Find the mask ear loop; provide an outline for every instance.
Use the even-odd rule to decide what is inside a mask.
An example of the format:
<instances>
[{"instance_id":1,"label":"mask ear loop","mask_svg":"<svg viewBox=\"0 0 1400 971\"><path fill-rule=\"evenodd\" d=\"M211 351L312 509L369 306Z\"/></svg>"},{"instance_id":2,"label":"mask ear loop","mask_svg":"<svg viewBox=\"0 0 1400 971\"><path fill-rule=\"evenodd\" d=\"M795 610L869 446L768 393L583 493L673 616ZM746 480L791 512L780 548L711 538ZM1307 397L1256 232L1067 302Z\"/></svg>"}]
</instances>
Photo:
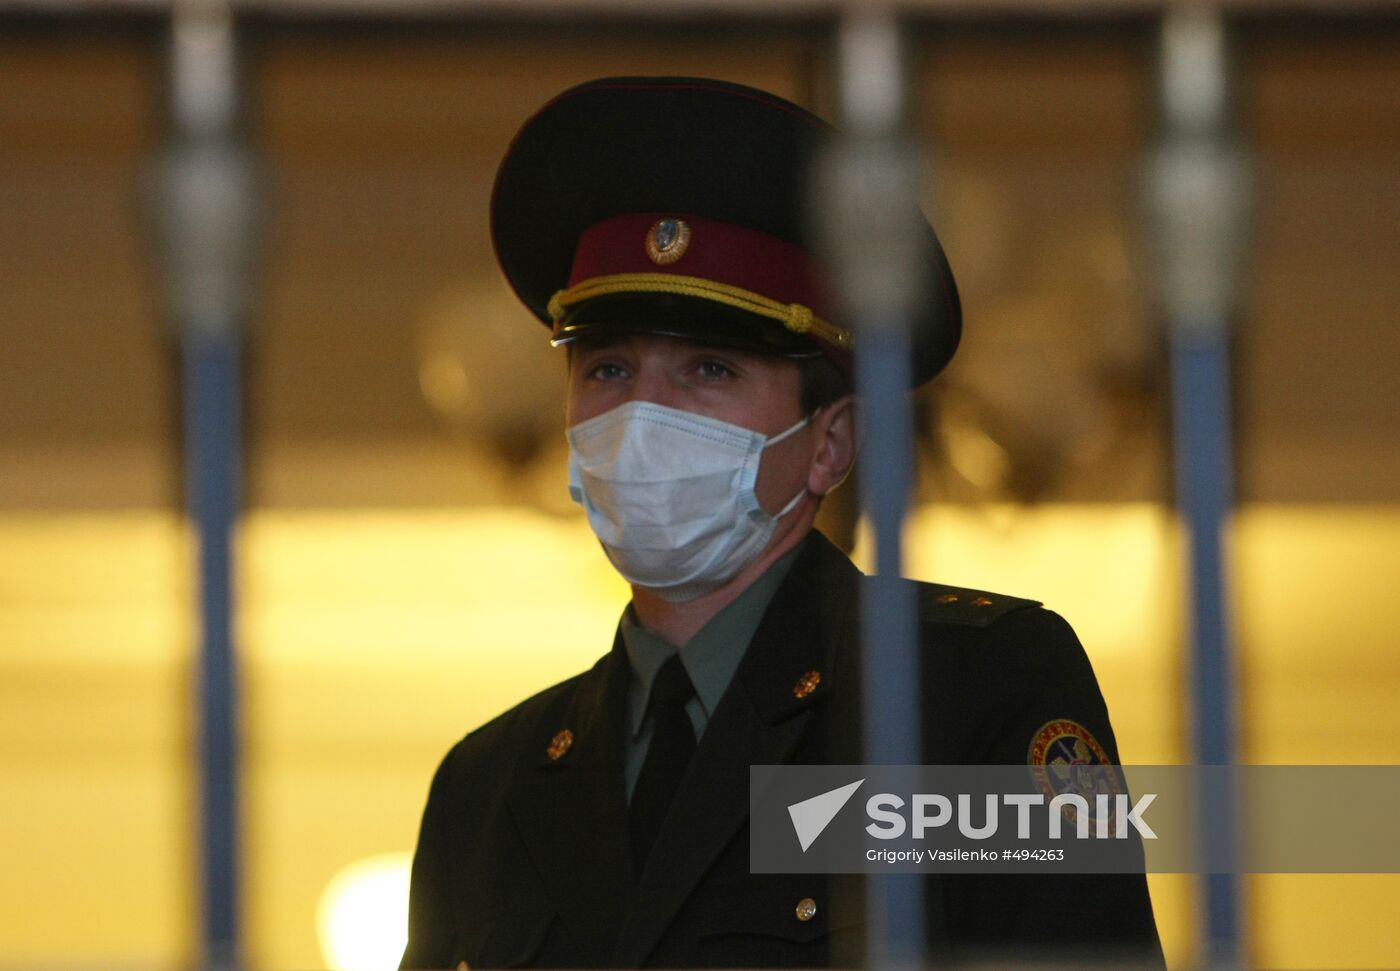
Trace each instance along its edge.
<instances>
[{"instance_id":1,"label":"mask ear loop","mask_svg":"<svg viewBox=\"0 0 1400 971\"><path fill-rule=\"evenodd\" d=\"M816 414L820 412L821 408L819 408L805 416L792 426L766 441L763 447L765 450L770 447L781 442L786 439L795 434L809 424Z\"/></svg>"},{"instance_id":2,"label":"mask ear loop","mask_svg":"<svg viewBox=\"0 0 1400 971\"><path fill-rule=\"evenodd\" d=\"M801 501L806 497L808 491L804 484L800 491L777 513L773 517L774 522L780 520L794 510Z\"/></svg>"},{"instance_id":3,"label":"mask ear loop","mask_svg":"<svg viewBox=\"0 0 1400 971\"><path fill-rule=\"evenodd\" d=\"M769 447L778 443L795 434L808 425L811 421L823 408L819 407L805 416L792 426L767 441L763 447L765 451ZM805 484L798 493L777 513L773 517L774 522L780 520L796 508L808 492Z\"/></svg>"}]
</instances>

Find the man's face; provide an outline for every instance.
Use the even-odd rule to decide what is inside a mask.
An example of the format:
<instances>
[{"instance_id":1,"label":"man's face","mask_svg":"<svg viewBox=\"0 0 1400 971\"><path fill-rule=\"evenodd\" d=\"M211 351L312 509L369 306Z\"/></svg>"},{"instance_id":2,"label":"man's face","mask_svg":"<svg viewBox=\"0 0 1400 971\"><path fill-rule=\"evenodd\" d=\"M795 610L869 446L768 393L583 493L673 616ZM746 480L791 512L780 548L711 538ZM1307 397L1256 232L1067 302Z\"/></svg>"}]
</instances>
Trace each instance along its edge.
<instances>
[{"instance_id":1,"label":"man's face","mask_svg":"<svg viewBox=\"0 0 1400 971\"><path fill-rule=\"evenodd\" d=\"M632 401L646 401L722 420L773 437L801 420L800 373L796 361L662 336L630 335L604 341L580 341L570 349L566 422L570 427ZM811 456L807 436L801 432L765 450L755 490L763 509L774 514L806 486Z\"/></svg>"}]
</instances>

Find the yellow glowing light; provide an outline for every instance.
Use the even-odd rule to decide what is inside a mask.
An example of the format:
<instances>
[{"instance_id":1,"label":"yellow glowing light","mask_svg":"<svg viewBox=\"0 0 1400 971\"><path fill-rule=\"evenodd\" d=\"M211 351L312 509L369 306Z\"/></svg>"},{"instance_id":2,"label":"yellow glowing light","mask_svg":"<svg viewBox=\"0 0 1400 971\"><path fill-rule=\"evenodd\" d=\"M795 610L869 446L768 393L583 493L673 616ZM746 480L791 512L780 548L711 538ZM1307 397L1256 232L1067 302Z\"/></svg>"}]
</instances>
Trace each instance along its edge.
<instances>
[{"instance_id":1,"label":"yellow glowing light","mask_svg":"<svg viewBox=\"0 0 1400 971\"><path fill-rule=\"evenodd\" d=\"M407 926L410 853L392 853L361 859L341 869L325 887L317 907L317 931L325 966L335 971L392 971L397 967L407 940Z\"/></svg>"},{"instance_id":2,"label":"yellow glowing light","mask_svg":"<svg viewBox=\"0 0 1400 971\"><path fill-rule=\"evenodd\" d=\"M422 391L432 404L445 414L454 415L464 411L470 406L472 399L471 381L462 363L445 353L433 353L424 357L419 368L419 380Z\"/></svg>"}]
</instances>

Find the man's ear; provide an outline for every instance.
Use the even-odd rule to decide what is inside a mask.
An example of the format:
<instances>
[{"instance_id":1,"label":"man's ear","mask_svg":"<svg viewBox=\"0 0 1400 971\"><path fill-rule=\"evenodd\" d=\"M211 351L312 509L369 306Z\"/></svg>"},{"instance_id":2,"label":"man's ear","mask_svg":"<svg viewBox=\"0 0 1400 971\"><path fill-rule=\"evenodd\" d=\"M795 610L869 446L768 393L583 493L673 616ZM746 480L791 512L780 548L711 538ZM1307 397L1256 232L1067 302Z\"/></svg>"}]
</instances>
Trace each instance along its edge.
<instances>
[{"instance_id":1,"label":"man's ear","mask_svg":"<svg viewBox=\"0 0 1400 971\"><path fill-rule=\"evenodd\" d=\"M813 418L816 435L817 447L812 459L807 486L809 492L824 497L843 482L853 466L857 448L856 399L848 395L818 411Z\"/></svg>"}]
</instances>

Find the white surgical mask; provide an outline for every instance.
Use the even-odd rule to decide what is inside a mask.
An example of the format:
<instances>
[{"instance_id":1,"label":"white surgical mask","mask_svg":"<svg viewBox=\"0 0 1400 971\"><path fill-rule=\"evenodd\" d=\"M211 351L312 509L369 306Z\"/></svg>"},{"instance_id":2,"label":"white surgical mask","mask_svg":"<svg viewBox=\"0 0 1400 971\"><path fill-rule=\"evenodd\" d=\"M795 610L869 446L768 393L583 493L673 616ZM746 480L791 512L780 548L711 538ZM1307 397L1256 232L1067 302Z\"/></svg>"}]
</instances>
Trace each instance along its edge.
<instances>
[{"instance_id":1,"label":"white surgical mask","mask_svg":"<svg viewBox=\"0 0 1400 971\"><path fill-rule=\"evenodd\" d=\"M806 493L805 487L775 515L764 512L754 491L763 449L789 437L807 424L808 416L773 438L733 424L649 402L632 401L568 429L570 496L584 507L591 526L618 572L631 583L654 590L661 598L677 602L693 599L719 587L756 559L768 543L779 520L798 505Z\"/></svg>"}]
</instances>

